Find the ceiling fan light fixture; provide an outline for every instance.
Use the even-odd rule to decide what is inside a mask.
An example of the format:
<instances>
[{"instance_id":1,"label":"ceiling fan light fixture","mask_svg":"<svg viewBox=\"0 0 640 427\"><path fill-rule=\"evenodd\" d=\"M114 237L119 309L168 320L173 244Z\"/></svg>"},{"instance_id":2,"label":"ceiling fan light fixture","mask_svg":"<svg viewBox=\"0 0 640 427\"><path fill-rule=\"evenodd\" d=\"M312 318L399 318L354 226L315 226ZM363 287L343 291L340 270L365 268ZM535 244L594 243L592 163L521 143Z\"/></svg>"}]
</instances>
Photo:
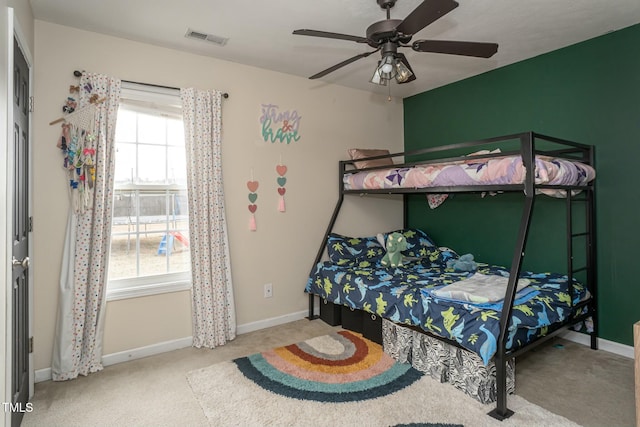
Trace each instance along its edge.
<instances>
[{"instance_id":1,"label":"ceiling fan light fixture","mask_svg":"<svg viewBox=\"0 0 640 427\"><path fill-rule=\"evenodd\" d=\"M388 54L383 57L381 61L379 61L375 69L374 74L370 82L376 84L386 86L388 81L396 77L397 72L395 63L396 59L393 54Z\"/></svg>"},{"instance_id":2,"label":"ceiling fan light fixture","mask_svg":"<svg viewBox=\"0 0 640 427\"><path fill-rule=\"evenodd\" d=\"M386 86L387 82L395 78L397 83L405 83L414 73L405 65L401 59L392 54L386 54L378 64L370 81L372 83Z\"/></svg>"},{"instance_id":3,"label":"ceiling fan light fixture","mask_svg":"<svg viewBox=\"0 0 640 427\"><path fill-rule=\"evenodd\" d=\"M378 67L378 71L379 70L381 74L389 76L390 75L395 71L395 64L396 59L393 54L389 54L389 55L384 56L381 62Z\"/></svg>"},{"instance_id":4,"label":"ceiling fan light fixture","mask_svg":"<svg viewBox=\"0 0 640 427\"><path fill-rule=\"evenodd\" d=\"M372 78L370 79L370 83L377 84L377 85L386 86L387 84L387 80L389 79L384 78L382 73L380 71L380 66L377 66L374 71Z\"/></svg>"},{"instance_id":5,"label":"ceiling fan light fixture","mask_svg":"<svg viewBox=\"0 0 640 427\"><path fill-rule=\"evenodd\" d=\"M413 74L413 72L398 58L397 57L395 66L396 74L395 78L398 83L403 83L407 81Z\"/></svg>"}]
</instances>

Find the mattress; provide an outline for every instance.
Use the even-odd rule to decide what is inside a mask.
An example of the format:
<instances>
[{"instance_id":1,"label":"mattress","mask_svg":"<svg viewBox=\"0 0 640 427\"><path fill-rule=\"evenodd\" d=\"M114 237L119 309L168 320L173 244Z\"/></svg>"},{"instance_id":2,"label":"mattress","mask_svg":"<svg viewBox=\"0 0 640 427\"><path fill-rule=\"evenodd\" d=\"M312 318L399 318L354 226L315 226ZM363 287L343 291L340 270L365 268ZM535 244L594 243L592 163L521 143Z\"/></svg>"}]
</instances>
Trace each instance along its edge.
<instances>
[{"instance_id":1,"label":"mattress","mask_svg":"<svg viewBox=\"0 0 640 427\"><path fill-rule=\"evenodd\" d=\"M348 172L343 176L344 190L375 190L393 188L416 188L524 184L527 171L520 156L511 156L484 158L477 156L469 156L468 160L404 167L400 165L391 168ZM585 185L595 178L595 171L591 166L573 161L545 156L535 156L535 185L563 185L580 186ZM545 194L556 197L565 197L565 190L544 189Z\"/></svg>"},{"instance_id":2,"label":"mattress","mask_svg":"<svg viewBox=\"0 0 640 427\"><path fill-rule=\"evenodd\" d=\"M437 262L433 258L424 258L396 268L386 268L374 263L354 263L342 266L330 261L318 263L308 280L305 291L337 304L344 305L373 313L397 323L417 326L430 333L455 341L462 347L479 355L486 365L496 353L499 334L499 321L502 310L502 302L478 304L436 296L433 291L462 280L476 273L509 277L509 271L502 267L478 263L478 270L471 272L457 272ZM568 276L555 273L541 273L523 272L520 277L530 281L527 287L516 295L507 341L507 350L514 350L542 336L577 315L572 305L590 297L588 290L580 283L573 281L573 298L570 298Z\"/></svg>"}]
</instances>

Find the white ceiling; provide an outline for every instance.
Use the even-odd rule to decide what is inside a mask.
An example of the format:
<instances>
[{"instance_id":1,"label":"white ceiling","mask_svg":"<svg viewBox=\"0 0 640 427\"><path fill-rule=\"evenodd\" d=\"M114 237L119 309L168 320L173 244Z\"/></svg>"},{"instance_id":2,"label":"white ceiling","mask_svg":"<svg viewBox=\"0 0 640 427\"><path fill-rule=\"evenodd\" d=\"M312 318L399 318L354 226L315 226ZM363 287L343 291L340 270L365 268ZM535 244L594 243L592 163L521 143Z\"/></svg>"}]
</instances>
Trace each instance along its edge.
<instances>
[{"instance_id":1,"label":"white ceiling","mask_svg":"<svg viewBox=\"0 0 640 427\"><path fill-rule=\"evenodd\" d=\"M36 19L231 61L299 76L307 77L358 54L373 50L368 46L349 41L292 35L294 29L310 29L334 32L364 37L369 24L385 19L385 13L374 0L58 0L30 0ZM640 0L458 0L460 6L419 32L413 39L461 40L499 43L498 53L489 59L430 53L417 53L408 48L403 50L417 76L415 81L403 85L392 84L391 91L394 96L406 97L636 24L640 22ZM318 84L332 83L373 92L385 93L390 89L368 83L380 54L375 54L351 64L318 80ZM188 29L230 38L224 47L183 37ZM391 12L392 19L404 19L422 0L399 0Z\"/></svg>"}]
</instances>

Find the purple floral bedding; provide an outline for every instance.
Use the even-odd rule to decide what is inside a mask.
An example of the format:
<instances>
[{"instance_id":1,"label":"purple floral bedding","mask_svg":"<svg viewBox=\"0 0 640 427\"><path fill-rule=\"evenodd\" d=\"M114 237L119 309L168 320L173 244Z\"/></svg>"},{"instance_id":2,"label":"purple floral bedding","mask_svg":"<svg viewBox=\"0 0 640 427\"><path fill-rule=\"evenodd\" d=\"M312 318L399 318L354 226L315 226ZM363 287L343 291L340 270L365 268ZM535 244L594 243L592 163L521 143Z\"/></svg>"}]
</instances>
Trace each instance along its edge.
<instances>
[{"instance_id":1,"label":"purple floral bedding","mask_svg":"<svg viewBox=\"0 0 640 427\"><path fill-rule=\"evenodd\" d=\"M526 169L520 156L512 156L485 158L470 156L468 160L406 167L401 166L384 169L347 173L343 178L345 190L401 188L416 188L521 184L525 181ZM535 183L542 185L585 185L595 178L595 171L591 166L570 160L553 158L545 156L536 156L535 163ZM541 192L554 197L565 197L565 190L542 189Z\"/></svg>"}]
</instances>

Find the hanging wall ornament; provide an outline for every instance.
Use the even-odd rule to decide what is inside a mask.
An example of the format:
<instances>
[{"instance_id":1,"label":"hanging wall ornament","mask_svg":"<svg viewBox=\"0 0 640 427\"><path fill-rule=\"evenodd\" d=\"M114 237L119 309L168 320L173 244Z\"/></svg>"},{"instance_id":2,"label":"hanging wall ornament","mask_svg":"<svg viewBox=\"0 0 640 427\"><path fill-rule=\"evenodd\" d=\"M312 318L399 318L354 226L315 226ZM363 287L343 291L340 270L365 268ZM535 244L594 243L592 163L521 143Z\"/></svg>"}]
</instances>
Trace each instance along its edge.
<instances>
[{"instance_id":1,"label":"hanging wall ornament","mask_svg":"<svg viewBox=\"0 0 640 427\"><path fill-rule=\"evenodd\" d=\"M277 180L278 188L277 190L279 195L278 212L286 212L284 196L286 192L285 184L287 180L285 176L287 171L287 167L280 162L276 167L276 171L278 175Z\"/></svg>"},{"instance_id":2,"label":"hanging wall ornament","mask_svg":"<svg viewBox=\"0 0 640 427\"><path fill-rule=\"evenodd\" d=\"M93 208L93 196L96 174L96 142L97 134L94 128L98 104L102 103L105 99L99 99L98 94L94 93L90 94L93 88L90 83L82 87L73 85L69 88L70 93L77 93L83 96L90 96L89 104L80 106L74 97L68 96L62 108L63 116L51 122L50 126L62 122L62 130L56 146L64 152L64 167L68 174L70 195L73 208L76 213L82 213Z\"/></svg>"},{"instance_id":3,"label":"hanging wall ornament","mask_svg":"<svg viewBox=\"0 0 640 427\"><path fill-rule=\"evenodd\" d=\"M257 211L257 206L256 202L258 197L257 191L259 183L253 179L253 172L252 170L251 180L247 182L247 187L249 190L248 198L250 203L248 206L248 209L251 214L249 225L249 229L256 232L257 228L255 216L255 212Z\"/></svg>"}]
</instances>

